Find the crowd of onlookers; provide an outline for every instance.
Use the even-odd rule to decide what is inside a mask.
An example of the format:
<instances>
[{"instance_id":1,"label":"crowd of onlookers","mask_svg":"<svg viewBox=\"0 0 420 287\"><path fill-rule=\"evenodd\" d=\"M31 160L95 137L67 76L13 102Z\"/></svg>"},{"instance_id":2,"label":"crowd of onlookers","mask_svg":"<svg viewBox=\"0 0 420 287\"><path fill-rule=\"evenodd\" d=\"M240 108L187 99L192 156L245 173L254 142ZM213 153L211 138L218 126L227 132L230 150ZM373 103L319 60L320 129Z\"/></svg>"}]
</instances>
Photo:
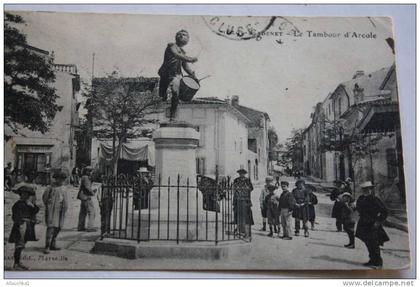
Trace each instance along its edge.
<instances>
[{"instance_id":1,"label":"crowd of onlookers","mask_svg":"<svg viewBox=\"0 0 420 287\"><path fill-rule=\"evenodd\" d=\"M360 186L362 193L356 200L352 187L353 181L349 178L344 181L336 180L334 189L330 194L330 199L334 202L332 210L332 216L336 221L337 232L346 231L350 242L344 245L344 248L355 249L355 238L359 238L366 246L369 254L369 261L362 265L374 268L382 268L383 262L380 252L380 248L389 238L382 225L388 214L387 209L379 198L375 196L375 185L370 181L363 182ZM259 231L268 231L268 236L273 238L275 233L279 239L292 240L291 222L294 217L294 236L299 236L301 228L305 237L309 237L309 229L315 230L316 206L319 200L313 191L314 189L307 185L303 179L298 174L294 189L289 191L289 181L280 181L270 176L265 179L265 184L260 193L259 202L262 219L262 227ZM253 188L251 181L245 176L246 170L238 169L239 177L234 180L234 212L238 229L239 235L247 236L245 224L254 224L251 207L252 206L251 195ZM359 217L356 230L356 211ZM238 200L246 197L248 201ZM238 212L242 209L247 211ZM280 188L280 192L275 191ZM240 203L244 206L239 207Z\"/></svg>"},{"instance_id":2,"label":"crowd of onlookers","mask_svg":"<svg viewBox=\"0 0 420 287\"><path fill-rule=\"evenodd\" d=\"M365 243L369 253L369 261L363 265L380 269L383 263L380 253L380 246L389 239L382 225L387 216L387 210L379 198L374 195L375 186L369 181L360 184L362 195L355 199L351 179L345 181L335 181L335 188L330 194L330 199L334 202L332 210L332 217L336 219L336 227L338 232L344 230L348 235L349 243L343 246L350 249L355 249L355 238L358 238ZM273 238L275 234L284 240L292 240L292 217L294 221L294 236L299 236L302 228L304 237L309 237L309 230L315 230L316 208L318 199L314 191L299 177L295 182L295 187L290 191L288 181L280 181L268 175L260 193L259 202L262 218L262 226L261 231L268 231L267 235ZM114 200L108 191L95 187L92 183L92 168L88 165L80 172L76 167L71 174L71 183L79 188L77 199L81 201L77 231L95 232L98 230L94 227L95 211L93 200L98 200L101 214L101 234L107 233ZM36 240L35 231L35 224L39 223L36 216L40 209L36 203L35 190L31 185L23 184L13 190L21 197L12 207L13 226L9 239L9 243L15 243L14 260L14 270L28 270L19 260L26 242ZM69 176L60 170L52 172L50 184L46 188L42 196L45 212L46 236L44 253L61 249L57 246L57 237L63 226L69 204L67 189L64 185ZM233 182L233 203L234 223L238 227L235 231L241 237L249 237L253 221L251 193L254 188L244 169L237 170L239 175ZM154 185L147 168L139 168L138 173L141 190L133 190L133 209L139 209L149 208L148 194ZM355 211L360 215L356 227ZM9 184L8 179L9 174L5 172L5 183Z\"/></svg>"}]
</instances>

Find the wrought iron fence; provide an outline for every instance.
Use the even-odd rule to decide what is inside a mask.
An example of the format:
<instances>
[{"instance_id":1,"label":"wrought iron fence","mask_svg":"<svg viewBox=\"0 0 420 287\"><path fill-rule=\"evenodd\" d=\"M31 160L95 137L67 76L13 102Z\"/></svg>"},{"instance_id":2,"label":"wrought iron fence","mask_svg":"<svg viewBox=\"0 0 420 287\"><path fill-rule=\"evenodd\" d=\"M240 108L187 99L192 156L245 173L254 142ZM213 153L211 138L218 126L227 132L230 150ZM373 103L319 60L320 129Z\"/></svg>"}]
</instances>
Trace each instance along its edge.
<instances>
[{"instance_id":1,"label":"wrought iron fence","mask_svg":"<svg viewBox=\"0 0 420 287\"><path fill-rule=\"evenodd\" d=\"M114 238L140 241L167 240L179 242L202 241L213 241L216 245L221 241L227 241L238 240L251 241L251 223L245 218L251 211L249 196L240 196L240 192L234 190L233 185L230 178L219 178L217 175L215 180L204 176L197 176L192 183L188 177L185 181L178 175L175 180L169 177L165 181L159 176L154 184L146 178L121 176L104 178L102 185L100 205L101 211L101 238Z\"/></svg>"}]
</instances>

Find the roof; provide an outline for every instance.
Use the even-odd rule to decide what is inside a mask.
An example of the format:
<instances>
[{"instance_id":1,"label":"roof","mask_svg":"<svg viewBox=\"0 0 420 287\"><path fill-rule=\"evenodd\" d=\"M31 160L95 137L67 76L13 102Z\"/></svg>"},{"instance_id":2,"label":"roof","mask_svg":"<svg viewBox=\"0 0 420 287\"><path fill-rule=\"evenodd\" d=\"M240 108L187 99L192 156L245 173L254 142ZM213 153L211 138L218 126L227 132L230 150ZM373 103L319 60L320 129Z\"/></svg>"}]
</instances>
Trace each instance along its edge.
<instances>
[{"instance_id":1,"label":"roof","mask_svg":"<svg viewBox=\"0 0 420 287\"><path fill-rule=\"evenodd\" d=\"M260 119L261 121L261 117L264 117L265 119L269 119L269 117L267 113L265 112L263 112L250 108L240 105L234 105L233 107L243 114L244 115L250 120L252 124L250 125L255 126L260 126L261 124Z\"/></svg>"},{"instance_id":2,"label":"roof","mask_svg":"<svg viewBox=\"0 0 420 287\"><path fill-rule=\"evenodd\" d=\"M394 71L395 73L395 61L394 63L389 69L385 77L385 78L379 88L379 89L383 90L385 88L386 84L391 77L393 73Z\"/></svg>"},{"instance_id":3,"label":"roof","mask_svg":"<svg viewBox=\"0 0 420 287\"><path fill-rule=\"evenodd\" d=\"M385 78L389 71L390 67L386 67L374 72L360 76L356 78L339 84L335 91L336 91L340 88L344 88L345 92L349 95L353 95L353 90L356 84L362 89L365 96L366 97L381 95L382 94L381 89L382 84ZM334 96L335 92L334 93L330 96Z\"/></svg>"}]
</instances>

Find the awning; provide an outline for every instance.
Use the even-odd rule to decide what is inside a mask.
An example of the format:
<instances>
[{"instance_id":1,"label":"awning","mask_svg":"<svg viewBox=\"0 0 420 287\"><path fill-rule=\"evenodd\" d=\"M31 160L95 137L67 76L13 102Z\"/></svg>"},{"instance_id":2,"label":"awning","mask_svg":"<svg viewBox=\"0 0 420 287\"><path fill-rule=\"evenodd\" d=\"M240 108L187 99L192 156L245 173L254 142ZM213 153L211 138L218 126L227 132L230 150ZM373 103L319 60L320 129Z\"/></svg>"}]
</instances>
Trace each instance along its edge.
<instances>
[{"instance_id":1,"label":"awning","mask_svg":"<svg viewBox=\"0 0 420 287\"><path fill-rule=\"evenodd\" d=\"M151 141L131 141L123 144L119 158L122 159L132 161L147 161L148 165L153 166L155 165L154 148L154 143ZM99 159L107 161L112 161L112 144L106 143L100 143L100 148Z\"/></svg>"},{"instance_id":2,"label":"awning","mask_svg":"<svg viewBox=\"0 0 420 287\"><path fill-rule=\"evenodd\" d=\"M400 126L399 117L398 103L388 103L386 104L376 105L372 105L366 113L362 120L358 123L358 129L362 132L366 133L385 132L390 132L395 131L396 127Z\"/></svg>"}]
</instances>

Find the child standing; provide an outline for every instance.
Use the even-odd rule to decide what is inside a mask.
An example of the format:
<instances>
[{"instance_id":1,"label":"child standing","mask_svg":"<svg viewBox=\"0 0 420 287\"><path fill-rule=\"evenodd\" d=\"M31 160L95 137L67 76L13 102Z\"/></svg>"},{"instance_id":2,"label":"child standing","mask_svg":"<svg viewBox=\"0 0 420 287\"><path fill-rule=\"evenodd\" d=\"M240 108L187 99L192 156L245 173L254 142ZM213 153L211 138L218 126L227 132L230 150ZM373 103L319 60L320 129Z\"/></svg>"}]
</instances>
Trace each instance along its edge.
<instances>
[{"instance_id":1,"label":"child standing","mask_svg":"<svg viewBox=\"0 0 420 287\"><path fill-rule=\"evenodd\" d=\"M9 243L15 243L14 260L13 270L28 270L28 267L24 266L20 261L21 254L27 241L36 241L35 231L36 215L39 211L39 207L35 203L35 191L31 186L24 185L15 191L20 195L20 199L13 205L12 210L13 227L9 239Z\"/></svg>"},{"instance_id":2,"label":"child standing","mask_svg":"<svg viewBox=\"0 0 420 287\"><path fill-rule=\"evenodd\" d=\"M342 203L341 214L341 220L343 224L344 231L348 234L349 239L349 243L343 246L350 249L354 249L355 247L355 231L354 229L355 225L355 221L353 218L353 216L355 208L354 204L354 200L351 194L347 192L345 192L339 196Z\"/></svg>"},{"instance_id":3,"label":"child standing","mask_svg":"<svg viewBox=\"0 0 420 287\"><path fill-rule=\"evenodd\" d=\"M274 192L274 191L277 187L271 182L271 183L267 185L267 189L269 192L265 199L265 204L267 208L267 217L270 231L271 232L267 235L271 237L273 236L273 225L274 227L274 232L277 233L280 231L277 227L279 226L279 214L278 209L279 201L277 196Z\"/></svg>"}]
</instances>

